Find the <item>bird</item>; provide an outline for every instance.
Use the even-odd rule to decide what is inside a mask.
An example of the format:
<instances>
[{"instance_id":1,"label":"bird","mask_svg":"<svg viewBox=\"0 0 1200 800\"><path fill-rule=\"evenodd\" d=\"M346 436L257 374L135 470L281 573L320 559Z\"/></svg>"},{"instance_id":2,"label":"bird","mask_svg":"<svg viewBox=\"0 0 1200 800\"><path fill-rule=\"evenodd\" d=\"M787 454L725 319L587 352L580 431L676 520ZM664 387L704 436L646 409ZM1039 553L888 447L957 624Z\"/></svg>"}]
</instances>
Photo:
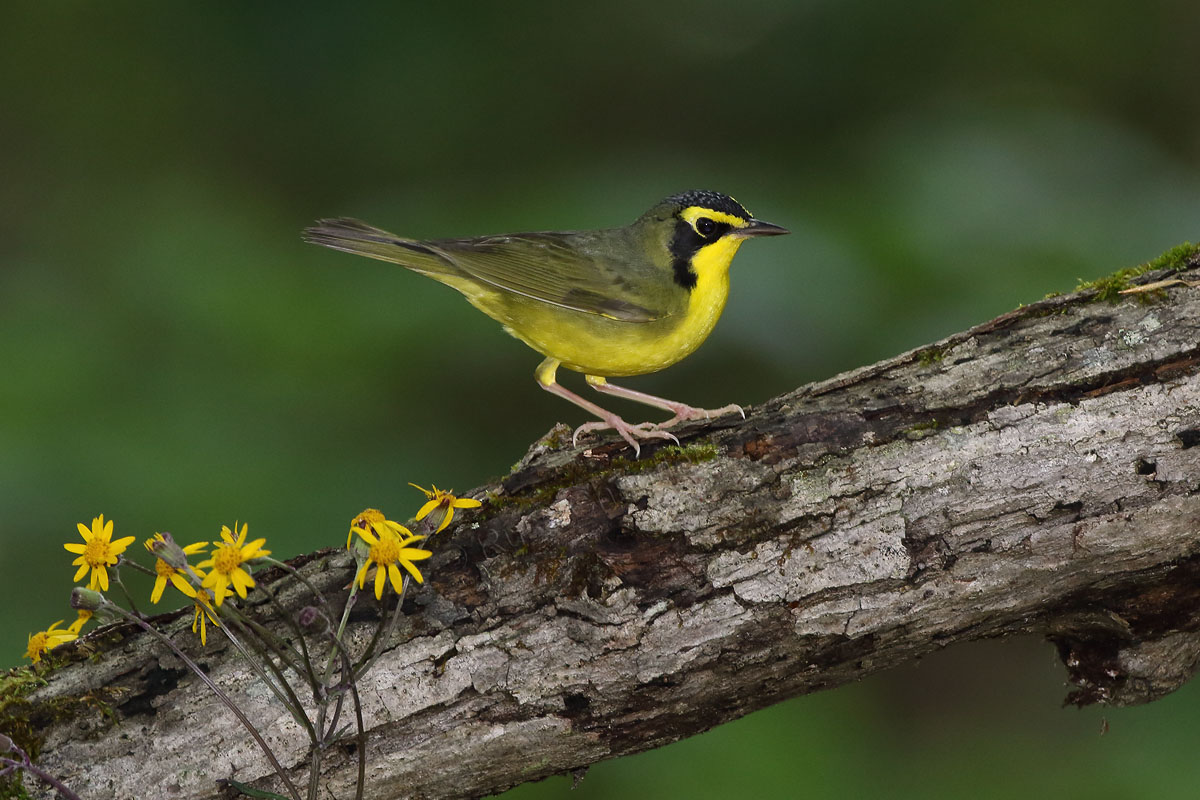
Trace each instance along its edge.
<instances>
[{"instance_id":1,"label":"bird","mask_svg":"<svg viewBox=\"0 0 1200 800\"><path fill-rule=\"evenodd\" d=\"M504 330L545 357L534 372L538 385L599 418L578 427L571 438L574 446L582 434L611 428L640 454L640 439L679 440L666 429L686 420L707 419L744 410L738 405L701 409L610 383L607 379L654 373L690 355L711 333L727 302L730 263L745 239L789 233L788 229L756 218L728 194L694 189L665 198L628 225L609 229L519 233L430 240L406 239L352 218L324 218L302 231L305 242L401 265L456 289L476 308L501 323ZM593 390L668 411L674 416L662 423L631 423L560 385L555 377L560 366L582 374Z\"/></svg>"}]
</instances>

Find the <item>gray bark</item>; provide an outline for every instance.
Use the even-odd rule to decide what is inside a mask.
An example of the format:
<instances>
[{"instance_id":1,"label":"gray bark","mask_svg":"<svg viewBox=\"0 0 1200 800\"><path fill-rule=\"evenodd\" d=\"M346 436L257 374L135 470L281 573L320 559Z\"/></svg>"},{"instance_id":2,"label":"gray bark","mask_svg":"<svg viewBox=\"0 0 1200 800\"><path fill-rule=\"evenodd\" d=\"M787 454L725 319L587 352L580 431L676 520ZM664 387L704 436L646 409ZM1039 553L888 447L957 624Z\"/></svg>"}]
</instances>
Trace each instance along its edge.
<instances>
[{"instance_id":1,"label":"gray bark","mask_svg":"<svg viewBox=\"0 0 1200 800\"><path fill-rule=\"evenodd\" d=\"M923 349L792 392L751 410L746 421L728 417L682 430L683 451L646 444L640 462L612 438L585 449L539 443L508 478L475 494L492 498L434 541L427 584L410 595L401 629L361 688L369 732L366 797L473 797L677 740L789 697L842 684L961 641L1035 632L1055 642L1076 688L1071 702L1143 703L1176 689L1196 671L1200 653L1200 288L1177 285L1153 301L1098 302L1093 291L1042 301ZM84 797L216 798L215 779L229 776L279 790L261 753L165 648L121 626L78 647L95 655L60 668L31 698L30 716L42 725L41 763ZM210 638L209 649L195 652L254 719L303 786L306 740L232 653ZM347 584L352 568L346 554L334 550L296 559L306 573L331 594ZM340 749L327 760L325 797L353 797L356 758ZM351 628L358 641L374 627L370 602ZM108 703L120 721L115 725L90 702L58 707L85 696ZM177 641L192 644L183 619L174 623Z\"/></svg>"}]
</instances>

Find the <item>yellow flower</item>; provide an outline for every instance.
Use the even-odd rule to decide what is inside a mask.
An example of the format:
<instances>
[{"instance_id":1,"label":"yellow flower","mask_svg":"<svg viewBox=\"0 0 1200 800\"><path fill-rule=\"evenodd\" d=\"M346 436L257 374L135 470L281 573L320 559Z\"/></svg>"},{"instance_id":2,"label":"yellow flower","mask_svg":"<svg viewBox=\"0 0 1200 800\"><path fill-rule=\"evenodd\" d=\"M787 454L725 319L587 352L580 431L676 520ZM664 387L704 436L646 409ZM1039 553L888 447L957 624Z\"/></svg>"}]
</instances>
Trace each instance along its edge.
<instances>
[{"instance_id":1,"label":"yellow flower","mask_svg":"<svg viewBox=\"0 0 1200 800\"><path fill-rule=\"evenodd\" d=\"M360 534L364 531L373 531L377 536L386 530L390 530L398 536L411 535L410 531L398 523L386 519L384 514L376 509L366 509L352 520L347 542L347 548L350 548L355 532Z\"/></svg>"},{"instance_id":2,"label":"yellow flower","mask_svg":"<svg viewBox=\"0 0 1200 800\"><path fill-rule=\"evenodd\" d=\"M181 568L177 569L159 556L154 565L156 577L151 596L152 603L158 604L168 581L188 597L196 597L196 590L192 585L186 572ZM186 556L203 552L207 542L194 543L181 548L164 538L163 534L157 533L150 539L145 540L144 545L150 553L165 552L169 549L174 549ZM203 573L197 573L203 579Z\"/></svg>"},{"instance_id":3,"label":"yellow flower","mask_svg":"<svg viewBox=\"0 0 1200 800\"><path fill-rule=\"evenodd\" d=\"M214 626L219 627L219 623L211 605L212 599L208 592L202 589L196 592L194 596L194 617L191 631L196 634L198 625L202 646L206 644L206 618L212 622Z\"/></svg>"},{"instance_id":4,"label":"yellow flower","mask_svg":"<svg viewBox=\"0 0 1200 800\"><path fill-rule=\"evenodd\" d=\"M81 629L93 616L94 612L88 609L79 609L77 613L77 619L66 629L78 635Z\"/></svg>"},{"instance_id":5,"label":"yellow flower","mask_svg":"<svg viewBox=\"0 0 1200 800\"><path fill-rule=\"evenodd\" d=\"M93 519L90 530L81 523L76 526L86 543L66 543L63 548L80 556L71 563L79 568L73 580L77 582L91 569L88 589L107 591L109 587L107 568L116 564L119 556L136 537L131 536L112 541L113 520L105 522L102 514Z\"/></svg>"},{"instance_id":6,"label":"yellow flower","mask_svg":"<svg viewBox=\"0 0 1200 800\"><path fill-rule=\"evenodd\" d=\"M480 501L468 498L458 498L450 491L439 490L435 485L429 490L410 482L410 486L418 489L426 495L427 501L418 512L415 518L418 522L437 508L444 508L444 516L435 533L441 532L448 526L453 518L455 508L476 508L482 505Z\"/></svg>"},{"instance_id":7,"label":"yellow flower","mask_svg":"<svg viewBox=\"0 0 1200 800\"><path fill-rule=\"evenodd\" d=\"M243 525L236 538L228 526L222 526L221 541L213 541L215 548L210 558L197 564L197 568L209 570L202 581L202 586L212 591L216 607L221 605L231 584L240 598L246 598L247 589L254 586L255 582L242 564L253 559L269 555L270 551L263 549L264 537L246 543L248 525ZM238 527L235 522L234 530Z\"/></svg>"},{"instance_id":8,"label":"yellow flower","mask_svg":"<svg viewBox=\"0 0 1200 800\"><path fill-rule=\"evenodd\" d=\"M60 629L56 627L64 620L59 620L52 624L48 629L32 634L28 637L26 656L34 663L39 663L43 654L56 647L66 642L71 641L77 638L77 633L69 629Z\"/></svg>"},{"instance_id":9,"label":"yellow flower","mask_svg":"<svg viewBox=\"0 0 1200 800\"><path fill-rule=\"evenodd\" d=\"M403 577L398 566L404 567L418 583L423 583L423 577L412 562L429 558L433 554L429 551L408 546L427 537L412 535L409 530L395 523L389 525L370 526L370 530L356 529L357 534L370 546L368 557L362 564L356 577L359 587L364 586L368 569L375 564L375 575L374 586L377 599L381 599L386 574L397 594L403 590ZM403 532L402 537L392 526Z\"/></svg>"}]
</instances>

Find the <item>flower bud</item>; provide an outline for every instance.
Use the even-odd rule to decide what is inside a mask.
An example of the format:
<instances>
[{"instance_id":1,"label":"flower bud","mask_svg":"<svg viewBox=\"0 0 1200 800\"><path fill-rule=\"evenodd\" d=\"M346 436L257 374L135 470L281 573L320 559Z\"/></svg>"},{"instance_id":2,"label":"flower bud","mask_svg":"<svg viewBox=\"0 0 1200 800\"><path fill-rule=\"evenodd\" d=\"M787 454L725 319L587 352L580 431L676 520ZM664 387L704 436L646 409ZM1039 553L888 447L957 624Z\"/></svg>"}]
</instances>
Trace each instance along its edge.
<instances>
[{"instance_id":1,"label":"flower bud","mask_svg":"<svg viewBox=\"0 0 1200 800\"><path fill-rule=\"evenodd\" d=\"M298 611L297 622L303 629L311 631L321 631L328 627L327 620L317 607L307 606Z\"/></svg>"},{"instance_id":2,"label":"flower bud","mask_svg":"<svg viewBox=\"0 0 1200 800\"><path fill-rule=\"evenodd\" d=\"M155 533L153 538L146 540L144 544L147 549L169 566L176 570L183 571L187 568L187 555L181 547L176 543L169 532Z\"/></svg>"},{"instance_id":3,"label":"flower bud","mask_svg":"<svg viewBox=\"0 0 1200 800\"><path fill-rule=\"evenodd\" d=\"M70 603L71 607L78 610L96 611L108 602L101 592L81 587L75 587L72 592Z\"/></svg>"}]
</instances>

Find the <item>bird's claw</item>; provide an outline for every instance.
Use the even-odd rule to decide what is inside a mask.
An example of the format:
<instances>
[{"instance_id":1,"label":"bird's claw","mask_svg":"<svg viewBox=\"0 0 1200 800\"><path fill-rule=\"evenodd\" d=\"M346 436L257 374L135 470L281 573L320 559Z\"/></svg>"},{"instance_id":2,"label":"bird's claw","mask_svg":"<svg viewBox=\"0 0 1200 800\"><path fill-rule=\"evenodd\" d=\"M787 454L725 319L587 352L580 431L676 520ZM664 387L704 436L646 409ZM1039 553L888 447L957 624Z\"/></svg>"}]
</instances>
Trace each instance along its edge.
<instances>
[{"instance_id":1,"label":"bird's claw","mask_svg":"<svg viewBox=\"0 0 1200 800\"><path fill-rule=\"evenodd\" d=\"M630 424L614 414L605 416L602 421L589 422L579 426L574 432L571 445L576 446L581 434L604 430L613 430L635 449L635 457L640 456L640 448L639 439L664 439L679 444L678 438L665 429L684 421L702 419L707 420L735 412L745 418L745 413L741 406L733 404L716 409L702 409L684 405L673 408L675 415L670 419L661 423L646 422L635 424Z\"/></svg>"},{"instance_id":2,"label":"bird's claw","mask_svg":"<svg viewBox=\"0 0 1200 800\"><path fill-rule=\"evenodd\" d=\"M685 421L702 419L708 420L735 412L739 413L743 419L747 418L745 412L741 405L731 404L715 409L703 409L682 405L674 409L676 414L670 419L655 426L659 429L668 428Z\"/></svg>"},{"instance_id":3,"label":"bird's claw","mask_svg":"<svg viewBox=\"0 0 1200 800\"><path fill-rule=\"evenodd\" d=\"M578 437L583 434L601 430L614 430L627 442L634 448L636 458L640 456L640 445L637 439L648 439L653 438L670 440L679 445L679 439L668 431L660 430L658 425L649 422L634 424L627 423L619 417L614 415L609 419L585 423L577 428L573 434L572 441L573 446L577 444Z\"/></svg>"}]
</instances>

